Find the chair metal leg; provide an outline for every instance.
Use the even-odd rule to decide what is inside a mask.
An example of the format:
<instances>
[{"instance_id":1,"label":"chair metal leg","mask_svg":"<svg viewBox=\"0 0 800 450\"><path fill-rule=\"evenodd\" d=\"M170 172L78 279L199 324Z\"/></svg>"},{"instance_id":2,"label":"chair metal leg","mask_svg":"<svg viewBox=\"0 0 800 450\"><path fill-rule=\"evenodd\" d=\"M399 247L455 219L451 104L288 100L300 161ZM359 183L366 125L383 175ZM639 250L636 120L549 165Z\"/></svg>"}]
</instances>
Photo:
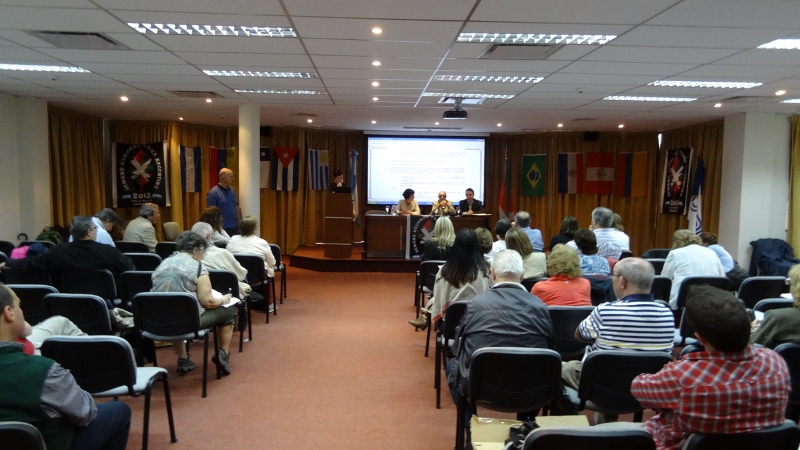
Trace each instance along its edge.
<instances>
[{"instance_id":1,"label":"chair metal leg","mask_svg":"<svg viewBox=\"0 0 800 450\"><path fill-rule=\"evenodd\" d=\"M268 281L264 280L261 285L262 295L265 300L266 304L266 308L265 315L266 316L265 323L269 325L269 307L270 299L269 292L270 292L266 284ZM274 303L274 298L273 301Z\"/></svg>"},{"instance_id":2,"label":"chair metal leg","mask_svg":"<svg viewBox=\"0 0 800 450\"><path fill-rule=\"evenodd\" d=\"M207 379L208 357L208 342L209 332L204 337L203 365L202 390L202 398L207 398Z\"/></svg>"},{"instance_id":3,"label":"chair metal leg","mask_svg":"<svg viewBox=\"0 0 800 450\"><path fill-rule=\"evenodd\" d=\"M248 316L248 340L251 341L253 340L252 333L252 300L250 296L246 296L246 305Z\"/></svg>"},{"instance_id":4,"label":"chair metal leg","mask_svg":"<svg viewBox=\"0 0 800 450\"><path fill-rule=\"evenodd\" d=\"M456 435L455 444L455 450L464 450L465 446L465 432L464 413L466 406L466 400L463 395L459 395L459 399L457 407Z\"/></svg>"},{"instance_id":5,"label":"chair metal leg","mask_svg":"<svg viewBox=\"0 0 800 450\"><path fill-rule=\"evenodd\" d=\"M287 297L286 281L287 277L286 272L286 267L284 263L282 270L281 271L281 278L282 282L281 287L281 302L279 303L283 304L282 299Z\"/></svg>"},{"instance_id":6,"label":"chair metal leg","mask_svg":"<svg viewBox=\"0 0 800 450\"><path fill-rule=\"evenodd\" d=\"M276 286L275 279L274 277L270 279L270 281L272 292L272 296L274 308L273 309L273 315L277 315L279 300L276 296ZM282 302L282 298L280 302L281 304Z\"/></svg>"},{"instance_id":7,"label":"chair metal leg","mask_svg":"<svg viewBox=\"0 0 800 450\"><path fill-rule=\"evenodd\" d=\"M151 393L149 385L145 395L144 405L143 422L143 429L142 446L142 450L147 450L148 446L149 428L150 402L150 395Z\"/></svg>"},{"instance_id":8,"label":"chair metal leg","mask_svg":"<svg viewBox=\"0 0 800 450\"><path fill-rule=\"evenodd\" d=\"M218 330L216 324L210 328L210 332L213 331L214 335L214 356L218 358L219 350L219 341ZM222 377L221 371L219 365L215 364L216 372L216 379L221 379Z\"/></svg>"},{"instance_id":9,"label":"chair metal leg","mask_svg":"<svg viewBox=\"0 0 800 450\"><path fill-rule=\"evenodd\" d=\"M642 422L643 418L643 410L641 410L634 413L633 421L636 422Z\"/></svg>"},{"instance_id":10,"label":"chair metal leg","mask_svg":"<svg viewBox=\"0 0 800 450\"><path fill-rule=\"evenodd\" d=\"M431 332L433 325L431 322L431 315L426 313L427 323L427 336L425 352L425 357L429 357L429 351Z\"/></svg>"},{"instance_id":11,"label":"chair metal leg","mask_svg":"<svg viewBox=\"0 0 800 450\"><path fill-rule=\"evenodd\" d=\"M161 380L163 384L164 388L165 401L167 410L171 441L173 443L177 442L177 439L175 431L171 400L170 390L169 386L168 377L167 373L164 373Z\"/></svg>"},{"instance_id":12,"label":"chair metal leg","mask_svg":"<svg viewBox=\"0 0 800 450\"><path fill-rule=\"evenodd\" d=\"M443 356L442 354L443 352L439 342L438 336L435 345L435 355L436 359L435 364L435 374L434 385L436 392L436 410L441 408L440 402L441 386L441 365Z\"/></svg>"}]
</instances>

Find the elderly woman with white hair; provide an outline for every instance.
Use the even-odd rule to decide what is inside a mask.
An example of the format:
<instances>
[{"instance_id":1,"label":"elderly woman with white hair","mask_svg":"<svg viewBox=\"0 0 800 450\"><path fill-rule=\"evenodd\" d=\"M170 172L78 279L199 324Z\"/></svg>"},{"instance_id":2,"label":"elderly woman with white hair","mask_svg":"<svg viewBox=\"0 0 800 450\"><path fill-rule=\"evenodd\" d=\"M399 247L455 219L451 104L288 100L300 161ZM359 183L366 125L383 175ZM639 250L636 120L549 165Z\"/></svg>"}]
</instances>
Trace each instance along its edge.
<instances>
[{"instance_id":1,"label":"elderly woman with white hair","mask_svg":"<svg viewBox=\"0 0 800 450\"><path fill-rule=\"evenodd\" d=\"M685 278L691 276L718 276L725 277L725 272L718 256L714 251L700 245L701 238L688 229L679 229L674 232L672 249L667 256L661 274L671 279L672 283L669 302L670 306L673 310L677 309L677 298L680 286Z\"/></svg>"}]
</instances>

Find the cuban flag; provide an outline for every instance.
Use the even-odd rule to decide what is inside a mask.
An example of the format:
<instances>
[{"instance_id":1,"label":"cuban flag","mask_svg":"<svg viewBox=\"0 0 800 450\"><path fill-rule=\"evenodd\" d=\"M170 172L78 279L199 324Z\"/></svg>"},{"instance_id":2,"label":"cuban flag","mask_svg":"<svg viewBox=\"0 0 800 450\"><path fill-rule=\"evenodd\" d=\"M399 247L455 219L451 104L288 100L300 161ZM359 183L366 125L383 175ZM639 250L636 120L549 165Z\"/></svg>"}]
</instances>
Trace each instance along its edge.
<instances>
[{"instance_id":1,"label":"cuban flag","mask_svg":"<svg viewBox=\"0 0 800 450\"><path fill-rule=\"evenodd\" d=\"M308 156L309 182L309 190L322 190L326 189L329 182L329 158L327 150L318 150L308 149Z\"/></svg>"},{"instance_id":2,"label":"cuban flag","mask_svg":"<svg viewBox=\"0 0 800 450\"><path fill-rule=\"evenodd\" d=\"M297 191L299 178L299 148L275 147L273 152L270 165L271 177L271 188L275 190L288 191Z\"/></svg>"},{"instance_id":3,"label":"cuban flag","mask_svg":"<svg viewBox=\"0 0 800 450\"><path fill-rule=\"evenodd\" d=\"M183 192L201 192L201 147L188 148L182 145L180 147L180 159L181 177Z\"/></svg>"},{"instance_id":4,"label":"cuban flag","mask_svg":"<svg viewBox=\"0 0 800 450\"><path fill-rule=\"evenodd\" d=\"M579 153L558 153L558 179L559 193L564 194L579 194L583 192L583 154Z\"/></svg>"}]
</instances>

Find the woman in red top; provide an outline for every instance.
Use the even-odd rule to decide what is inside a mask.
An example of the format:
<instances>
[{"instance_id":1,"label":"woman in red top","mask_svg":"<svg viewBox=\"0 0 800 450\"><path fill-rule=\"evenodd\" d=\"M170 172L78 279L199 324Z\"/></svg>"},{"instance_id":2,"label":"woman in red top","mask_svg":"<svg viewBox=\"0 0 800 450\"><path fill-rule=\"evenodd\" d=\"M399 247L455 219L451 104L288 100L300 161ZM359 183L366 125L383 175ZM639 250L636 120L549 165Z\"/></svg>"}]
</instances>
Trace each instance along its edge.
<instances>
[{"instance_id":1,"label":"woman in red top","mask_svg":"<svg viewBox=\"0 0 800 450\"><path fill-rule=\"evenodd\" d=\"M547 267L550 279L536 283L530 291L549 306L591 306L591 286L589 280L582 278L579 255L575 250L563 244L559 244L554 247L547 260Z\"/></svg>"}]
</instances>

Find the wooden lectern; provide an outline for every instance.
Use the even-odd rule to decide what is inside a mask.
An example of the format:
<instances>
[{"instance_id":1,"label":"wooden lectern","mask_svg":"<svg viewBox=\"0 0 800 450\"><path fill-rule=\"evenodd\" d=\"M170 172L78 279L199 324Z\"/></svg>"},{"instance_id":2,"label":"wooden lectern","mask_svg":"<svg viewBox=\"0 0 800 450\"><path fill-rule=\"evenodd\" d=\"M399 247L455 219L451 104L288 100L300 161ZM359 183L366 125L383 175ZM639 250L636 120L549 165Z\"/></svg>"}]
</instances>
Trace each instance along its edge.
<instances>
[{"instance_id":1,"label":"wooden lectern","mask_svg":"<svg viewBox=\"0 0 800 450\"><path fill-rule=\"evenodd\" d=\"M352 233L353 223L352 218L353 210L351 193L332 193L328 192L326 200L326 215L324 221L324 256L330 258L350 258L352 254Z\"/></svg>"}]
</instances>

